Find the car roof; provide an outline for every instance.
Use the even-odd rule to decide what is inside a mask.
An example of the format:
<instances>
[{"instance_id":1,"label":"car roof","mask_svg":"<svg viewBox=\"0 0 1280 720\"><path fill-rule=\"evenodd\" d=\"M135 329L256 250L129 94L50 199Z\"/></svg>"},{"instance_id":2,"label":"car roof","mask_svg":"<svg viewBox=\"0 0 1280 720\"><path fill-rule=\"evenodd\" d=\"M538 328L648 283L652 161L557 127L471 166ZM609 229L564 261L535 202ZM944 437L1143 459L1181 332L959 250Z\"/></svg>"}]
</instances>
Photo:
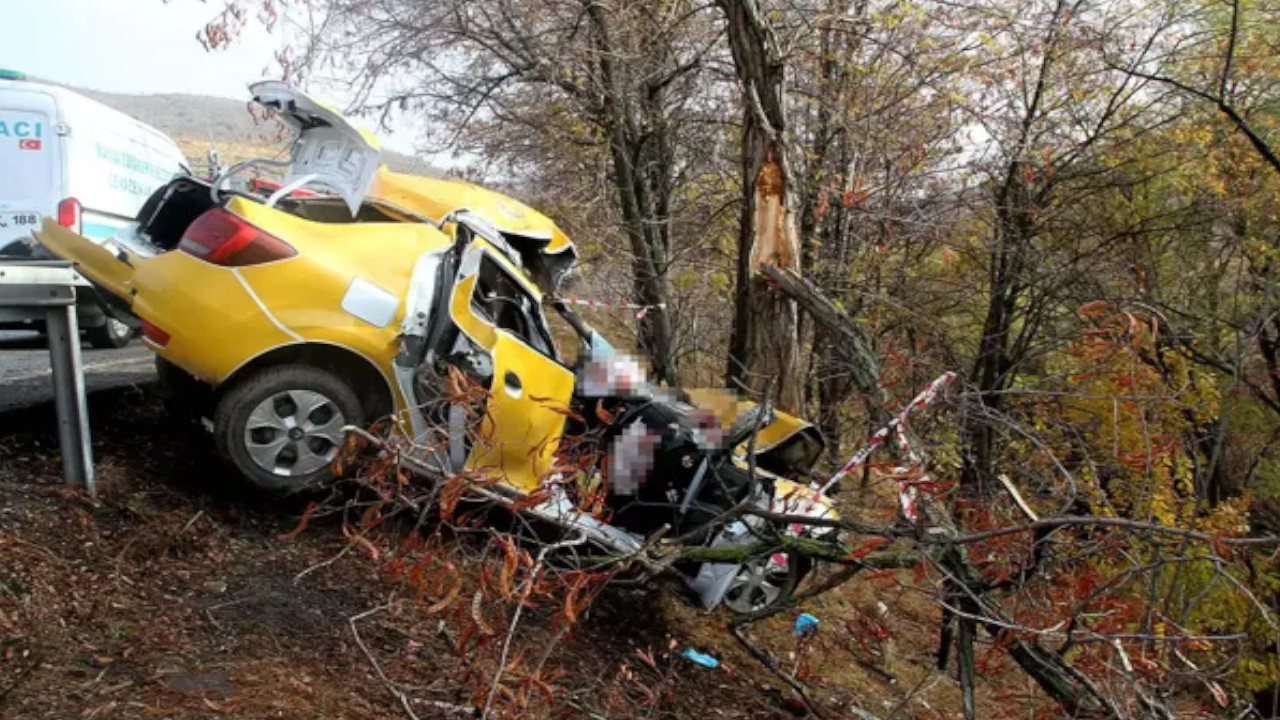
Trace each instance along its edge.
<instances>
[{"instance_id":1,"label":"car roof","mask_svg":"<svg viewBox=\"0 0 1280 720\"><path fill-rule=\"evenodd\" d=\"M574 244L549 217L510 197L498 192L466 181L405 174L392 172L383 166L377 174L367 196L439 222L452 212L465 209L482 217L504 235L515 236L537 242L543 254L554 254L569 251L576 255Z\"/></svg>"}]
</instances>

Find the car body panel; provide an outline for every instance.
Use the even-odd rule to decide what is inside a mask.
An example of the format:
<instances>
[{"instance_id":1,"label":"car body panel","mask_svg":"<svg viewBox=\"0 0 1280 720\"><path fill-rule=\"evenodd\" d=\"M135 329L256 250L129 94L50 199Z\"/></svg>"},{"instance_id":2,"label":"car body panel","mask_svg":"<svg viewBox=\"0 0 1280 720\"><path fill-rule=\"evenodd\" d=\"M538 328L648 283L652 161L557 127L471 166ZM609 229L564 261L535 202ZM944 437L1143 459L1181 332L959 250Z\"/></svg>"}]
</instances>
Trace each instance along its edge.
<instances>
[{"instance_id":1,"label":"car body panel","mask_svg":"<svg viewBox=\"0 0 1280 720\"><path fill-rule=\"evenodd\" d=\"M298 252L298 258L242 268L241 272L284 326L306 338L316 333L331 341L343 342L340 338L358 339L361 350L377 356L395 356L394 346L404 312L404 297L408 294L414 262L421 254L449 248L452 239L434 227L420 223L325 224L308 221L236 197L227 207L250 223L292 245ZM343 300L357 279L395 299L396 311L380 328L344 309ZM306 276L291 276L295 268L284 268L300 258L306 262Z\"/></svg>"},{"instance_id":2,"label":"car body panel","mask_svg":"<svg viewBox=\"0 0 1280 720\"><path fill-rule=\"evenodd\" d=\"M213 266L184 253L170 252L139 263L139 272L135 274L133 312L170 335L168 342L162 348L147 340L147 344L161 356L200 379L214 385L224 382L249 359L282 345L298 342L299 338L277 322L238 269Z\"/></svg>"},{"instance_id":3,"label":"car body panel","mask_svg":"<svg viewBox=\"0 0 1280 720\"><path fill-rule=\"evenodd\" d=\"M542 294L496 246L477 238L464 254L450 298L450 318L473 342L489 354L492 364L492 373L485 416L479 422L478 439L466 463L468 469L502 474L504 482L525 493L535 491L551 471L555 452L561 439L574 386L574 374L555 360L536 350L512 333L496 326L473 310L472 303L482 259L487 258L497 263L537 306L541 306ZM516 385L507 384L510 377Z\"/></svg>"},{"instance_id":4,"label":"car body panel","mask_svg":"<svg viewBox=\"0 0 1280 720\"><path fill-rule=\"evenodd\" d=\"M37 235L42 244L56 256L76 262L78 272L103 289L120 298L132 305L131 284L136 265L122 262L114 252L69 229L57 224L51 217L44 217ZM132 254L128 254L129 260L133 262Z\"/></svg>"},{"instance_id":5,"label":"car body panel","mask_svg":"<svg viewBox=\"0 0 1280 720\"><path fill-rule=\"evenodd\" d=\"M468 468L498 473L503 481L524 493L530 493L539 488L552 469L555 453L561 440L566 419L565 415L574 386L574 376L570 371L552 362L506 331L498 330L491 351L494 372L485 416L480 423L479 434L480 440L466 463ZM517 390L507 384L508 373L520 380Z\"/></svg>"},{"instance_id":6,"label":"car body panel","mask_svg":"<svg viewBox=\"0 0 1280 720\"><path fill-rule=\"evenodd\" d=\"M466 209L482 217L502 233L546 241L544 252L555 254L571 247L572 243L551 219L539 212L503 194L465 181L395 173L382 168L377 174L367 195L395 206L405 208L439 223L455 210Z\"/></svg>"},{"instance_id":7,"label":"car body panel","mask_svg":"<svg viewBox=\"0 0 1280 720\"><path fill-rule=\"evenodd\" d=\"M291 146L291 162L282 185L297 187L303 184L328 188L343 198L353 215L357 212L380 164L380 152L378 140L369 132L355 127L338 110L280 81L263 81L249 86L255 102L268 109L298 133L298 141Z\"/></svg>"},{"instance_id":8,"label":"car body panel","mask_svg":"<svg viewBox=\"0 0 1280 720\"><path fill-rule=\"evenodd\" d=\"M525 268L544 290L551 290L568 274L577 259L577 248L567 235L547 216L528 206L500 193L465 181L394 173L382 168L378 171L367 197L384 206L401 209L441 225L456 211L466 210L482 218L503 236L525 259Z\"/></svg>"},{"instance_id":9,"label":"car body panel","mask_svg":"<svg viewBox=\"0 0 1280 720\"><path fill-rule=\"evenodd\" d=\"M321 342L345 347L373 362L389 378L403 311L401 299L407 293L413 264L389 260L447 248L452 240L435 227L420 223L371 223L356 225L332 225L307 221L242 198L231 198L225 209L293 245L299 255L284 260L239 268L221 267L179 251L148 257L128 250L121 242L109 242L105 249L47 220L41 239L54 254L75 261L83 274L129 304L134 313L171 335L168 344L152 349L200 379L215 385L223 382L249 360L275 348L301 342ZM387 323L379 328L343 309L344 296L358 278L395 298L399 307Z\"/></svg>"},{"instance_id":10,"label":"car body panel","mask_svg":"<svg viewBox=\"0 0 1280 720\"><path fill-rule=\"evenodd\" d=\"M719 388L699 388L685 390L694 405L712 413L726 430L731 426L740 413L756 404L742 399L736 394L728 390ZM765 453L777 447L798 434L811 431L816 432L816 428L809 422L784 412L775 410L773 421L760 428L756 441L756 453Z\"/></svg>"},{"instance_id":11,"label":"car body panel","mask_svg":"<svg viewBox=\"0 0 1280 720\"><path fill-rule=\"evenodd\" d=\"M233 269L215 267L184 253L168 253L152 257L141 256L111 243L101 246L46 219L39 239L55 255L75 262L79 271L103 289L123 299L136 315L172 335L163 348L147 343L161 355L200 378L212 383L220 382L242 363L242 359L296 339L275 325L256 300L252 292ZM117 248L118 256L107 248Z\"/></svg>"}]
</instances>

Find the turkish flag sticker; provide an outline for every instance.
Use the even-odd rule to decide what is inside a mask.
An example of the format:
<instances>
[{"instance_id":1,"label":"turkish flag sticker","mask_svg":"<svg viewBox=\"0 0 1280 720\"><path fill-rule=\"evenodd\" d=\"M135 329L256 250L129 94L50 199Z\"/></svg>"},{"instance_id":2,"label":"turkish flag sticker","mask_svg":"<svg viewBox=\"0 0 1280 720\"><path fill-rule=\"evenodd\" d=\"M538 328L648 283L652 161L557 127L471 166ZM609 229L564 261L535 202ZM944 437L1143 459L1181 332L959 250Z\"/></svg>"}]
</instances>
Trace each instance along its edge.
<instances>
[{"instance_id":1,"label":"turkish flag sticker","mask_svg":"<svg viewBox=\"0 0 1280 720\"><path fill-rule=\"evenodd\" d=\"M38 139L20 139L18 146L20 150L41 150L42 146L42 141Z\"/></svg>"}]
</instances>

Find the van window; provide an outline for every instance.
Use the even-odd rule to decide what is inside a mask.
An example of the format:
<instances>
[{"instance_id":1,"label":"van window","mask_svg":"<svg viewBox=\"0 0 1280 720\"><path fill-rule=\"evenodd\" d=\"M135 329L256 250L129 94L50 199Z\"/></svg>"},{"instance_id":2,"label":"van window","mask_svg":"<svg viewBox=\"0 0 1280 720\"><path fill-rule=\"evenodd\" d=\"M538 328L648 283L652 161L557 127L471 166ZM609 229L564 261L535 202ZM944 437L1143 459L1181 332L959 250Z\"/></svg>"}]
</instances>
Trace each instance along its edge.
<instances>
[{"instance_id":1,"label":"van window","mask_svg":"<svg viewBox=\"0 0 1280 720\"><path fill-rule=\"evenodd\" d=\"M543 320L541 310L536 301L506 270L486 254L482 257L472 301L472 308L482 317L497 327L514 335L544 355L556 360L555 349Z\"/></svg>"}]
</instances>

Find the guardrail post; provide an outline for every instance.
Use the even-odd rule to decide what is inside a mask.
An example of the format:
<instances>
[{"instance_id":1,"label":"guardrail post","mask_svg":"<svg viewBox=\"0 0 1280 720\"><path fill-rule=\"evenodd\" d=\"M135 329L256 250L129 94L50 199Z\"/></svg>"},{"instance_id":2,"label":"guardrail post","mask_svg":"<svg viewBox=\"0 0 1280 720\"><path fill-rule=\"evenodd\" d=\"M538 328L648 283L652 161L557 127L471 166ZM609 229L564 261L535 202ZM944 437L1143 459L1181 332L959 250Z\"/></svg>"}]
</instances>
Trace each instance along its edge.
<instances>
[{"instance_id":1,"label":"guardrail post","mask_svg":"<svg viewBox=\"0 0 1280 720\"><path fill-rule=\"evenodd\" d=\"M46 313L46 319L60 446L63 462L64 477L67 483L83 486L91 496L95 494L94 472L88 420L85 385L82 364L78 325L75 305L49 308Z\"/></svg>"},{"instance_id":2,"label":"guardrail post","mask_svg":"<svg viewBox=\"0 0 1280 720\"><path fill-rule=\"evenodd\" d=\"M6 264L0 264L0 319L26 319L43 312L46 322L64 477L67 483L83 487L92 497L96 491L88 420L85 383L81 358L79 331L76 313L75 274L70 263L37 261Z\"/></svg>"}]
</instances>

